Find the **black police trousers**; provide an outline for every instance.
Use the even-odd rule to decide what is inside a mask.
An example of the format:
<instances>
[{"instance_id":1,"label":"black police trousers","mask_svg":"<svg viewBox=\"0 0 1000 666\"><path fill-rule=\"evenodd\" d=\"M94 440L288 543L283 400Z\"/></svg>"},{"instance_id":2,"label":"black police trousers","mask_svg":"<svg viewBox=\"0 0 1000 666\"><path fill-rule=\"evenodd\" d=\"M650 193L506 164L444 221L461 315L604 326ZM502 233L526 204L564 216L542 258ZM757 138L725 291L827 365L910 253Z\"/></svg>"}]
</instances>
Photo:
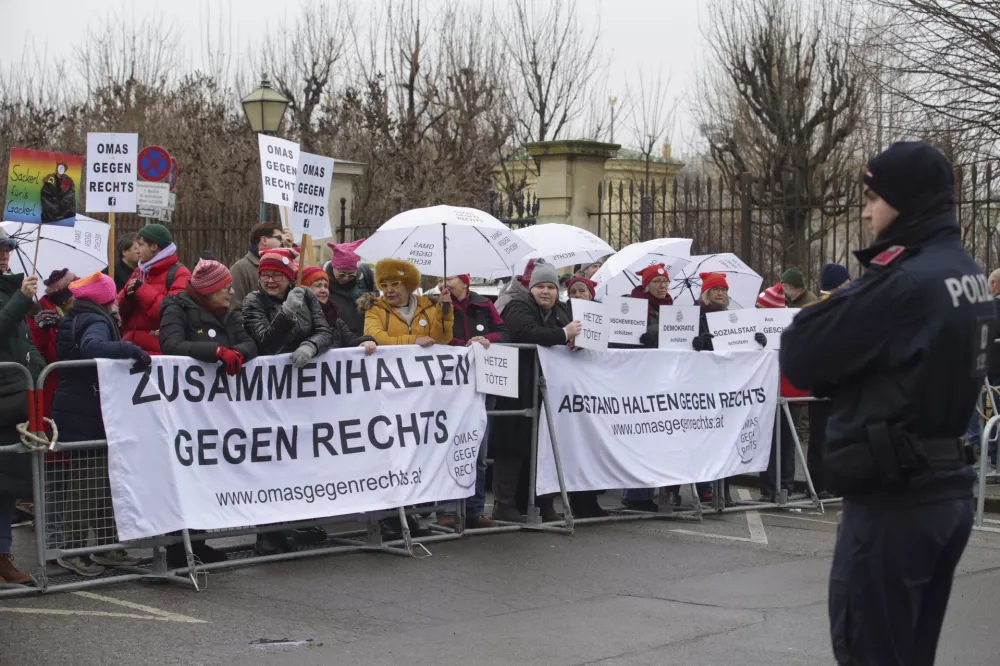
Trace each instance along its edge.
<instances>
[{"instance_id":1,"label":"black police trousers","mask_svg":"<svg viewBox=\"0 0 1000 666\"><path fill-rule=\"evenodd\" d=\"M838 531L829 584L829 611L833 650L839 666L930 666L934 663L937 645L950 594L954 572L970 536L973 520L973 499L961 499L906 506L881 506L844 500L842 519Z\"/></svg>"}]
</instances>

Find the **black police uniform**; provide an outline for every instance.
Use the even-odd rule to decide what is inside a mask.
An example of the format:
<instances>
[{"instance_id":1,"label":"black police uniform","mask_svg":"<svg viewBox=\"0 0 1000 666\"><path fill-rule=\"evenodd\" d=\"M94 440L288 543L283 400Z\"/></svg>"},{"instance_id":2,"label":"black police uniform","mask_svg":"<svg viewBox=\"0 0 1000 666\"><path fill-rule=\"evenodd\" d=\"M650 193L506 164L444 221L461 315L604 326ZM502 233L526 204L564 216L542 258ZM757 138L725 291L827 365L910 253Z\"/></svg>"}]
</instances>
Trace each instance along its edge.
<instances>
[{"instance_id":1,"label":"black police uniform","mask_svg":"<svg viewBox=\"0 0 1000 666\"><path fill-rule=\"evenodd\" d=\"M965 431L986 369L987 352L994 333L993 307L984 275L963 248L952 199L953 175L942 155L926 144L907 144L888 166L916 172L914 202L880 235L875 246L855 254L866 270L859 280L804 309L781 337L780 370L796 386L833 399L825 451L831 485L845 496L829 584L829 609L834 653L840 665L916 666L933 663L955 569L971 532L973 470L960 438Z\"/></svg>"}]
</instances>

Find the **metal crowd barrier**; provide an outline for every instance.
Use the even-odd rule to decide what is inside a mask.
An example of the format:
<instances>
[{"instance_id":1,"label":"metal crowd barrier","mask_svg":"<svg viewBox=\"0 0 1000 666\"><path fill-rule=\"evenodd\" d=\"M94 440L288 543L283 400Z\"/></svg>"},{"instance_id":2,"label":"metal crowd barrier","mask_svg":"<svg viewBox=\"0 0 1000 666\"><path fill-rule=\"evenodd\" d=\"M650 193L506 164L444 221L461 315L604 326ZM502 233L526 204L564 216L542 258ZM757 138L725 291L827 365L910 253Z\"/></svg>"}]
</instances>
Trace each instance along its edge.
<instances>
[{"instance_id":1,"label":"metal crowd barrier","mask_svg":"<svg viewBox=\"0 0 1000 666\"><path fill-rule=\"evenodd\" d=\"M163 580L199 590L204 587L200 574L223 569L337 553L379 552L408 557L425 557L431 554L426 544L480 535L519 531L573 534L576 525L649 519L701 521L705 514L694 484L690 484L695 499L690 509L678 510L659 493L655 493L656 512L614 509L605 517L575 519L567 493L555 430L551 420L547 421L564 514L560 521L543 522L535 502L540 407L551 413L548 391L537 354L533 355L534 386L530 408L488 411L489 416L529 418L531 422L527 516L524 522L466 531L464 498L416 507L266 525L204 531L183 530L179 533L124 543L118 541L107 471L107 442L103 440L79 442L54 441L45 451L17 444L0 449L31 455L35 512L35 544L37 564L31 571L36 586L14 586L0 590L0 597L73 590L136 580ZM735 506L725 507L721 491L714 494L712 514L767 509L783 510L810 507L822 510L823 504L838 500L818 500L787 403L808 402L814 399L780 399L775 428L776 479L780 488L775 502L739 501ZM302 547L298 551L262 556L245 544L219 548L229 558L225 562L201 563L193 552L193 542L235 538L277 531L322 526L345 526L343 531L329 533L325 542ZM52 564L59 558L99 554L123 549L144 551L137 566L118 566L95 578L81 578ZM783 415L791 425L792 440L806 473L809 498L792 501L780 489L781 419ZM15 365L28 379L29 428L39 440L48 440L41 412L41 391L35 391L52 372L62 369L96 366L95 360L57 362L45 367L35 383L20 364L0 364L0 369ZM407 525L406 515L448 512L456 516L454 529L431 523L432 536L413 537ZM386 518L399 519L403 537L385 541L379 522ZM184 543L185 567L168 567L166 546ZM517 349L536 349L534 344L510 344ZM56 454L46 461L46 453Z\"/></svg>"},{"instance_id":2,"label":"metal crowd barrier","mask_svg":"<svg viewBox=\"0 0 1000 666\"><path fill-rule=\"evenodd\" d=\"M977 413L984 418L987 404L992 407L992 416L986 421L984 426L981 418L979 462L977 472L977 490L974 523L974 529L984 531L1000 533L1000 520L990 519L985 518L986 486L989 480L1000 481L1000 464L991 471L989 456L989 442L998 437L998 423L1000 423L1000 413L998 413L996 397L1000 394L1000 388L992 386L987 378L984 383L984 387L981 393L982 403L977 403Z\"/></svg>"}]
</instances>

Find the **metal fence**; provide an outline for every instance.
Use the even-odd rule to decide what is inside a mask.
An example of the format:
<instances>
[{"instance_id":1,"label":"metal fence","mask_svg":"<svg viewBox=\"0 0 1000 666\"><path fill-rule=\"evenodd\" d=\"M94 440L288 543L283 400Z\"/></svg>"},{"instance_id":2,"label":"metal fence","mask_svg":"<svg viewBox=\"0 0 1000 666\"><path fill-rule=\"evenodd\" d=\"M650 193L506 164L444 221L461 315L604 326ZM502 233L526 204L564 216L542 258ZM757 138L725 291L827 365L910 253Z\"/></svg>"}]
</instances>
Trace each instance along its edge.
<instances>
[{"instance_id":1,"label":"metal fence","mask_svg":"<svg viewBox=\"0 0 1000 666\"><path fill-rule=\"evenodd\" d=\"M641 181L632 180L600 183L597 194L597 211L589 215L597 221L599 235L617 249L634 242L663 237L693 238L692 254L735 253L764 277L766 285L774 282L786 267L801 267L810 286L818 287L820 266L825 263L845 264L852 274L860 275L861 268L851 252L868 246L873 241L861 214L865 203L861 179L832 181L821 178L810 187L803 187L794 178L782 181L745 175L735 179L712 176ZM956 208L966 248L988 273L997 262L998 240L996 228L1000 218L1000 192L994 192L994 182L1000 173L992 164L956 168Z\"/></svg>"}]
</instances>

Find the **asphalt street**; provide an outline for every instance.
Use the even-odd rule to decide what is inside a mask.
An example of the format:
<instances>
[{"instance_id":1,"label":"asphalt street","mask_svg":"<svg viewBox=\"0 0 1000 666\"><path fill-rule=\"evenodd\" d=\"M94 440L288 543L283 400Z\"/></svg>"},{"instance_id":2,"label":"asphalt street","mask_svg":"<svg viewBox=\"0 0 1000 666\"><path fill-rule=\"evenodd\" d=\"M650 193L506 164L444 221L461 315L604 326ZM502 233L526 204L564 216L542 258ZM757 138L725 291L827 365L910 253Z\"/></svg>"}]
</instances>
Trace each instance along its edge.
<instances>
[{"instance_id":1,"label":"asphalt street","mask_svg":"<svg viewBox=\"0 0 1000 666\"><path fill-rule=\"evenodd\" d=\"M206 590L198 593L178 587L137 583L95 588L87 592L0 600L0 664L223 664L227 665L392 664L512 664L803 665L832 664L826 621L826 581L839 513L829 507L824 515L814 512L727 514L688 524L662 520L579 526L573 536L532 533L490 535L431 545L432 557L411 559L382 554L332 556L211 573ZM976 532L961 563L939 651L938 664L996 664L1000 610L1000 535ZM18 529L15 538L23 545L32 535L28 527ZM602 502L616 504L610 494Z\"/></svg>"}]
</instances>

